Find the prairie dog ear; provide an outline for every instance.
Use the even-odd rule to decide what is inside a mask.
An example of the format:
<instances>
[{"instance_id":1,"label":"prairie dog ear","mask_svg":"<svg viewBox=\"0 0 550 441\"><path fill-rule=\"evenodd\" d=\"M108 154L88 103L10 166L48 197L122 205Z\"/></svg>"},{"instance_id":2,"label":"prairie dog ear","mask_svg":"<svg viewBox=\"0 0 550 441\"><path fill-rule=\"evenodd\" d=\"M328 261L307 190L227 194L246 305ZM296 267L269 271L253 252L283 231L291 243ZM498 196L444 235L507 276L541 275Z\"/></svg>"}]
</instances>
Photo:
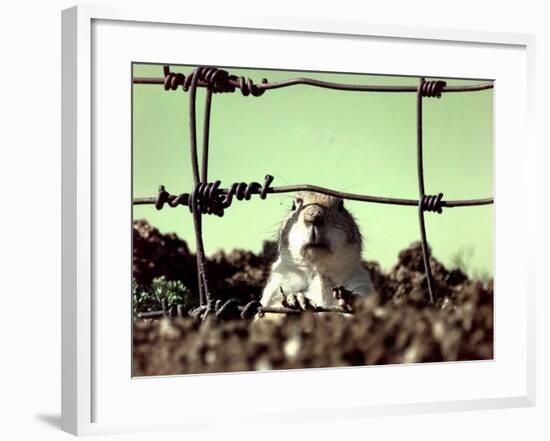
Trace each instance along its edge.
<instances>
[{"instance_id":1,"label":"prairie dog ear","mask_svg":"<svg viewBox=\"0 0 550 441\"><path fill-rule=\"evenodd\" d=\"M338 211L344 211L345 207L344 209L344 200L342 199L338 201L337 207Z\"/></svg>"},{"instance_id":2,"label":"prairie dog ear","mask_svg":"<svg viewBox=\"0 0 550 441\"><path fill-rule=\"evenodd\" d=\"M301 198L297 198L293 201L292 205L291 210L294 211L303 204L303 199Z\"/></svg>"}]
</instances>

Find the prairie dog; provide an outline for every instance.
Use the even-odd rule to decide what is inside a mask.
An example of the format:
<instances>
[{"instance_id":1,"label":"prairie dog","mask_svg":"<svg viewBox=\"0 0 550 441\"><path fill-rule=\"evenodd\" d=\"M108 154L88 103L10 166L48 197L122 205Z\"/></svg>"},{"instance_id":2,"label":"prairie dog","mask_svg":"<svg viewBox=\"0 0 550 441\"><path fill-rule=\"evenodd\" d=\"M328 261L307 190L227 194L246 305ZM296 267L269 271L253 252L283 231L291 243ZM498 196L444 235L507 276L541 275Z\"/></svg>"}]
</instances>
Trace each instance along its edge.
<instances>
[{"instance_id":1,"label":"prairie dog","mask_svg":"<svg viewBox=\"0 0 550 441\"><path fill-rule=\"evenodd\" d=\"M366 296L374 291L369 272L361 265L362 237L358 226L353 217L346 209L342 199L314 192L298 192L291 209L281 226L278 239L278 258L272 265L270 277L263 291L261 302L263 306L279 306L290 303L295 307L306 309L307 305L315 307L327 307L336 306L338 302L333 293L334 288L340 287L360 296Z\"/></svg>"}]
</instances>

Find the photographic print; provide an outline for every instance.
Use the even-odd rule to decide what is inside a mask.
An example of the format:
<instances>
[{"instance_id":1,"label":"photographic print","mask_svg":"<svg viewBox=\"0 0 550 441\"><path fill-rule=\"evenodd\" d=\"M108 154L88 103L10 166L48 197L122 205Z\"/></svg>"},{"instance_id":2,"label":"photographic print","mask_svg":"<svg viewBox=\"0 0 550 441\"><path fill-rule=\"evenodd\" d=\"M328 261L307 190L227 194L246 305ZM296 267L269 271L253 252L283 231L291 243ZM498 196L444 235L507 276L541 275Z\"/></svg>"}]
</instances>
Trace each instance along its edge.
<instances>
[{"instance_id":1,"label":"photographic print","mask_svg":"<svg viewBox=\"0 0 550 441\"><path fill-rule=\"evenodd\" d=\"M133 376L148 376L257 371L493 359L493 247L494 82L488 79L463 79L399 76L398 72L390 74L323 72L137 63L132 64L132 261Z\"/></svg>"}]
</instances>

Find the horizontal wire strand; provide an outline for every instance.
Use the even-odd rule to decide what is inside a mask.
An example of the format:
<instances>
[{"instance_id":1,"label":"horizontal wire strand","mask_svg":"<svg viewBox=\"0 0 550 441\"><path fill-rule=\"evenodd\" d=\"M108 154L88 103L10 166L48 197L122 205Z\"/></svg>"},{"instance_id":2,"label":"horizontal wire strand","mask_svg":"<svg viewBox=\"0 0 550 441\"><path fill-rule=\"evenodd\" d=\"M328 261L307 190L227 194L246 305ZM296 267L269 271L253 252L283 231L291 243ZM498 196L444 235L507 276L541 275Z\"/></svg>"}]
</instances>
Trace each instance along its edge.
<instances>
[{"instance_id":1,"label":"horizontal wire strand","mask_svg":"<svg viewBox=\"0 0 550 441\"><path fill-rule=\"evenodd\" d=\"M340 83L330 82L306 78L295 78L293 79L254 84L258 90L269 90L298 85L306 85L336 90L367 92L377 92L416 93L418 89L417 86L399 86L377 85L367 85ZM441 90L446 93L467 92L473 92L486 90L495 88L493 82L484 82L484 83L473 85L451 86L446 86ZM133 77L133 84L154 85L163 85L165 80L163 77ZM241 87L241 82L237 80L229 80L230 84L238 89ZM208 83L200 80L197 84L198 87L208 87Z\"/></svg>"}]
</instances>

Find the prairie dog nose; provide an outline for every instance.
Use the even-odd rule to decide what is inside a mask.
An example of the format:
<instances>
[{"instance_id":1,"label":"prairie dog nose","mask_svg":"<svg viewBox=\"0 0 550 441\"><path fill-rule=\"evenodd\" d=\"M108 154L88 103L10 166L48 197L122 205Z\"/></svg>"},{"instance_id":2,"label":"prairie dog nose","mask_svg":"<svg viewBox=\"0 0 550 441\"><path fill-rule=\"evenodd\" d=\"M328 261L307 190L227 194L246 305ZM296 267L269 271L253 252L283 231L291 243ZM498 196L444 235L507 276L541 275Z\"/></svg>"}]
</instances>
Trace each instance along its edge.
<instances>
[{"instance_id":1,"label":"prairie dog nose","mask_svg":"<svg viewBox=\"0 0 550 441\"><path fill-rule=\"evenodd\" d=\"M325 214L323 209L317 206L310 206L305 209L304 214L304 223L307 225L312 225L316 227L320 227L324 224L325 220Z\"/></svg>"}]
</instances>

